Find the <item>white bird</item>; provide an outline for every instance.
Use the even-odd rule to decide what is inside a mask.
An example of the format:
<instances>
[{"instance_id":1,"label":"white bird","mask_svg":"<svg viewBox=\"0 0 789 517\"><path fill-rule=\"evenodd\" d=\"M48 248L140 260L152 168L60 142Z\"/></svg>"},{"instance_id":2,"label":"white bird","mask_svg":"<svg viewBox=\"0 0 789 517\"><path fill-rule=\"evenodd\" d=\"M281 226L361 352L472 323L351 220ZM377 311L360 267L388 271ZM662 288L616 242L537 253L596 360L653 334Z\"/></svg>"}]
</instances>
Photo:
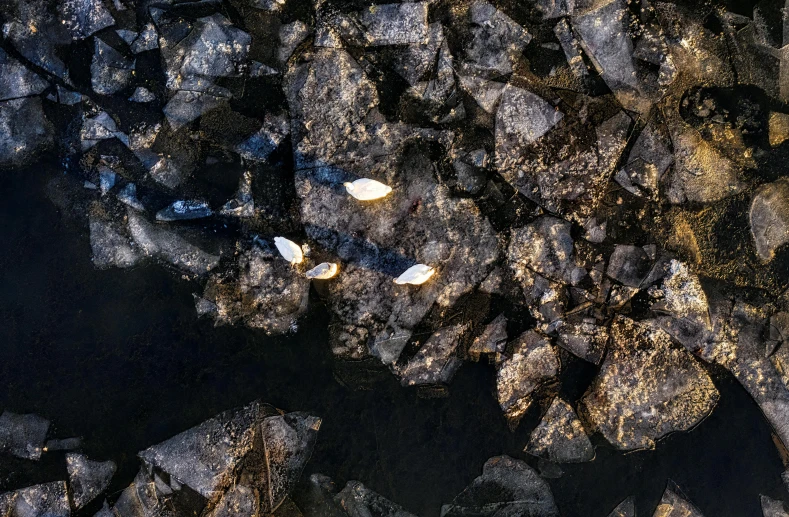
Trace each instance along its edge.
<instances>
[{"instance_id":1,"label":"white bird","mask_svg":"<svg viewBox=\"0 0 789 517\"><path fill-rule=\"evenodd\" d=\"M318 279L322 280L329 279L333 277L337 274L338 270L338 265L335 263L324 262L316 266L310 270L306 272L306 277L310 279Z\"/></svg>"},{"instance_id":2,"label":"white bird","mask_svg":"<svg viewBox=\"0 0 789 517\"><path fill-rule=\"evenodd\" d=\"M346 182L343 184L350 195L359 200L368 201L382 198L389 194L392 190L392 188L375 180L364 178L360 178L351 183Z\"/></svg>"},{"instance_id":3,"label":"white bird","mask_svg":"<svg viewBox=\"0 0 789 517\"><path fill-rule=\"evenodd\" d=\"M405 284L420 285L426 282L430 278L432 277L435 272L435 268L422 264L418 264L409 268L393 281L397 284Z\"/></svg>"},{"instance_id":4,"label":"white bird","mask_svg":"<svg viewBox=\"0 0 789 517\"><path fill-rule=\"evenodd\" d=\"M274 240L276 247L282 256L285 259L292 264L298 264L303 261L304 257L301 247L292 241L282 237L275 237Z\"/></svg>"}]
</instances>

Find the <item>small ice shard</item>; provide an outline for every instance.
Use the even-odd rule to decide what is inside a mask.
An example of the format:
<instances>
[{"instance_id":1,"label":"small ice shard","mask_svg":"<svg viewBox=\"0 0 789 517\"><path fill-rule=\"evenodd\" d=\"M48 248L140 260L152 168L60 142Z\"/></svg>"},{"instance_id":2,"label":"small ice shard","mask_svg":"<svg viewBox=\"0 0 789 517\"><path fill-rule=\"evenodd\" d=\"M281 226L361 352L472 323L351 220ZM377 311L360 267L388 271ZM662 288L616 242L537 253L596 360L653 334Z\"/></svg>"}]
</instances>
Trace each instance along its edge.
<instances>
[{"instance_id":1,"label":"small ice shard","mask_svg":"<svg viewBox=\"0 0 789 517\"><path fill-rule=\"evenodd\" d=\"M566 322L558 331L557 344L564 349L578 357L594 364L599 364L605 352L607 342L609 337L607 327L596 325L594 318L588 318L579 323L572 323Z\"/></svg>"},{"instance_id":2,"label":"small ice shard","mask_svg":"<svg viewBox=\"0 0 789 517\"><path fill-rule=\"evenodd\" d=\"M102 140L117 138L123 142L128 144L128 139L125 134L118 130L117 125L113 118L106 112L102 111L95 116L85 118L80 132L81 146L83 151L88 150Z\"/></svg>"},{"instance_id":3,"label":"small ice shard","mask_svg":"<svg viewBox=\"0 0 789 517\"><path fill-rule=\"evenodd\" d=\"M788 512L786 506L782 501L774 499L764 495L760 495L760 500L763 516L764 517L785 517L789 516L789 510Z\"/></svg>"},{"instance_id":4,"label":"small ice shard","mask_svg":"<svg viewBox=\"0 0 789 517\"><path fill-rule=\"evenodd\" d=\"M607 221L605 220L600 221L595 217L591 217L583 224L585 232L584 238L589 242L598 243L602 243L607 238Z\"/></svg>"},{"instance_id":5,"label":"small ice shard","mask_svg":"<svg viewBox=\"0 0 789 517\"><path fill-rule=\"evenodd\" d=\"M651 269L652 263L643 248L637 246L616 244L616 246L610 258L606 271L607 276L614 280L619 282L626 286L634 287L638 287Z\"/></svg>"},{"instance_id":6,"label":"small ice shard","mask_svg":"<svg viewBox=\"0 0 789 517\"><path fill-rule=\"evenodd\" d=\"M680 491L674 482L669 481L660 502L655 510L653 517L703 517L702 513L692 504L679 495Z\"/></svg>"},{"instance_id":7,"label":"small ice shard","mask_svg":"<svg viewBox=\"0 0 789 517\"><path fill-rule=\"evenodd\" d=\"M707 140L694 128L686 127L673 133L671 139L674 148L675 164L661 181L666 181L666 199L672 204L679 204L687 202L709 203L733 196L744 190L745 186L740 180L740 168L732 159L716 147L713 142Z\"/></svg>"},{"instance_id":8,"label":"small ice shard","mask_svg":"<svg viewBox=\"0 0 789 517\"><path fill-rule=\"evenodd\" d=\"M56 84L57 100L60 104L69 105L74 105L80 103L82 100L82 96L79 92L75 92L61 86Z\"/></svg>"},{"instance_id":9,"label":"small ice shard","mask_svg":"<svg viewBox=\"0 0 789 517\"><path fill-rule=\"evenodd\" d=\"M371 490L358 481L349 481L344 488L335 498L335 502L339 503L339 506L345 509L349 517L387 516L388 517L416 517L398 505L388 500L379 494Z\"/></svg>"},{"instance_id":10,"label":"small ice shard","mask_svg":"<svg viewBox=\"0 0 789 517\"><path fill-rule=\"evenodd\" d=\"M624 500L610 513L608 517L636 517L635 508L635 501L633 495Z\"/></svg>"},{"instance_id":11,"label":"small ice shard","mask_svg":"<svg viewBox=\"0 0 789 517\"><path fill-rule=\"evenodd\" d=\"M406 329L398 328L392 328L376 336L374 341L369 347L370 354L381 360L382 363L390 366L395 364L411 337L412 332Z\"/></svg>"},{"instance_id":12,"label":"small ice shard","mask_svg":"<svg viewBox=\"0 0 789 517\"><path fill-rule=\"evenodd\" d=\"M99 211L89 213L90 244L92 251L92 262L96 268L103 269L110 267L126 268L135 265L141 257L139 251L135 248L130 239L125 233L120 221L113 220L107 215Z\"/></svg>"},{"instance_id":13,"label":"small ice shard","mask_svg":"<svg viewBox=\"0 0 789 517\"><path fill-rule=\"evenodd\" d=\"M213 87L207 92L183 89L175 92L167 104L163 109L165 115L172 128L176 130L189 123L208 112L218 107L230 98L230 92L223 88L217 87Z\"/></svg>"},{"instance_id":14,"label":"small ice shard","mask_svg":"<svg viewBox=\"0 0 789 517\"><path fill-rule=\"evenodd\" d=\"M603 79L623 106L630 110L646 113L651 104L648 96L642 93L633 56L633 46L628 28L628 8L625 0L610 0L572 19L573 30L580 36L581 44L602 76Z\"/></svg>"},{"instance_id":15,"label":"small ice shard","mask_svg":"<svg viewBox=\"0 0 789 517\"><path fill-rule=\"evenodd\" d=\"M264 515L272 513L281 505L297 484L304 467L309 460L313 450L321 424L321 418L302 412L293 412L285 414L267 417L260 424L257 439L263 445L266 471L265 478L259 473L260 477L267 480L266 484L256 487L260 492L264 485L269 493L261 498L260 513Z\"/></svg>"},{"instance_id":16,"label":"small ice shard","mask_svg":"<svg viewBox=\"0 0 789 517\"><path fill-rule=\"evenodd\" d=\"M94 91L101 95L110 95L118 93L127 87L133 76L136 64L134 60L129 60L117 50L98 38L94 38L94 53L91 65L91 84Z\"/></svg>"},{"instance_id":17,"label":"small ice shard","mask_svg":"<svg viewBox=\"0 0 789 517\"><path fill-rule=\"evenodd\" d=\"M252 195L252 173L246 170L239 181L239 186L234 198L225 203L221 209L220 214L229 216L244 217L250 217L254 215L254 199Z\"/></svg>"},{"instance_id":18,"label":"small ice shard","mask_svg":"<svg viewBox=\"0 0 789 517\"><path fill-rule=\"evenodd\" d=\"M166 64L167 87L171 89L180 90L194 89L189 85L196 79L203 78L238 76L246 63L252 38L249 34L237 28L226 18L219 14L214 14L194 21L191 25L192 30L187 35L177 31L163 31L160 40L162 55Z\"/></svg>"},{"instance_id":19,"label":"small ice shard","mask_svg":"<svg viewBox=\"0 0 789 517\"><path fill-rule=\"evenodd\" d=\"M413 87L422 80L428 72L433 69L439 49L445 39L441 23L437 22L429 25L428 39L426 43L420 43L410 44L401 50L397 51L397 56L395 60L395 70Z\"/></svg>"},{"instance_id":20,"label":"small ice shard","mask_svg":"<svg viewBox=\"0 0 789 517\"><path fill-rule=\"evenodd\" d=\"M259 496L255 490L243 485L234 485L224 493L214 509L206 515L213 517L238 517L258 515L259 501Z\"/></svg>"},{"instance_id":21,"label":"small ice shard","mask_svg":"<svg viewBox=\"0 0 789 517\"><path fill-rule=\"evenodd\" d=\"M158 35L154 26L152 23L145 25L140 33L131 45L131 49L134 54L138 54L142 52L152 50L158 48L159 45L158 40Z\"/></svg>"},{"instance_id":22,"label":"small ice shard","mask_svg":"<svg viewBox=\"0 0 789 517\"><path fill-rule=\"evenodd\" d=\"M554 33L559 42L564 53L570 69L575 76L579 78L584 78L588 75L588 71L583 59L579 43L573 33L569 23L566 19L561 19L554 28Z\"/></svg>"},{"instance_id":23,"label":"small ice shard","mask_svg":"<svg viewBox=\"0 0 789 517\"><path fill-rule=\"evenodd\" d=\"M190 169L190 161L185 163L172 155L159 154L143 149L135 153L149 170L149 174L152 179L159 184L171 190L177 188L184 180Z\"/></svg>"},{"instance_id":24,"label":"small ice shard","mask_svg":"<svg viewBox=\"0 0 789 517\"><path fill-rule=\"evenodd\" d=\"M470 358L474 361L478 361L482 355L492 356L493 359L499 354L503 352L506 345L507 337L507 317L502 313L486 326L482 333L474 340L468 352Z\"/></svg>"},{"instance_id":25,"label":"small ice shard","mask_svg":"<svg viewBox=\"0 0 789 517\"><path fill-rule=\"evenodd\" d=\"M515 428L532 403L532 394L544 383L556 377L559 372L560 364L555 350L548 339L534 331L530 330L523 333L511 345L513 354L498 364L496 381L497 399L511 427Z\"/></svg>"},{"instance_id":26,"label":"small ice shard","mask_svg":"<svg viewBox=\"0 0 789 517\"><path fill-rule=\"evenodd\" d=\"M382 198L388 195L392 190L392 188L375 180L365 178L361 178L351 183L347 182L344 185L348 193L356 199L364 201L368 201Z\"/></svg>"},{"instance_id":27,"label":"small ice shard","mask_svg":"<svg viewBox=\"0 0 789 517\"><path fill-rule=\"evenodd\" d=\"M117 35L127 43L127 45L131 45L137 37L138 33L134 31L125 29L116 29L115 31Z\"/></svg>"},{"instance_id":28,"label":"small ice shard","mask_svg":"<svg viewBox=\"0 0 789 517\"><path fill-rule=\"evenodd\" d=\"M211 254L192 244L178 234L151 223L131 210L127 210L128 230L137 248L146 255L160 259L189 273L196 275L203 274L217 266L220 260L220 256Z\"/></svg>"},{"instance_id":29,"label":"small ice shard","mask_svg":"<svg viewBox=\"0 0 789 517\"><path fill-rule=\"evenodd\" d=\"M273 76L279 74L278 70L270 66L264 64L257 61L251 60L249 66L249 77L260 77Z\"/></svg>"},{"instance_id":30,"label":"small ice shard","mask_svg":"<svg viewBox=\"0 0 789 517\"><path fill-rule=\"evenodd\" d=\"M143 123L132 128L129 132L129 149L133 151L144 167L149 170L160 160L160 156L151 150L162 128L162 123L150 124Z\"/></svg>"},{"instance_id":31,"label":"small ice shard","mask_svg":"<svg viewBox=\"0 0 789 517\"><path fill-rule=\"evenodd\" d=\"M144 206L137 197L136 185L133 183L129 183L119 191L117 195L118 200L130 207L141 212L145 210Z\"/></svg>"},{"instance_id":32,"label":"small ice shard","mask_svg":"<svg viewBox=\"0 0 789 517\"><path fill-rule=\"evenodd\" d=\"M528 271L532 271L553 281L571 283L577 274L574 253L574 243L571 233L571 224L561 219L549 216L543 216L521 228L514 228L508 250L508 261L516 279L528 283L529 275Z\"/></svg>"},{"instance_id":33,"label":"small ice shard","mask_svg":"<svg viewBox=\"0 0 789 517\"><path fill-rule=\"evenodd\" d=\"M156 213L156 221L168 222L203 218L212 215L212 211L206 202L200 201L178 200Z\"/></svg>"},{"instance_id":34,"label":"small ice shard","mask_svg":"<svg viewBox=\"0 0 789 517\"><path fill-rule=\"evenodd\" d=\"M46 451L68 451L78 449L82 446L82 437L73 437L72 438L58 439L53 439L47 441L43 450Z\"/></svg>"},{"instance_id":35,"label":"small ice shard","mask_svg":"<svg viewBox=\"0 0 789 517\"><path fill-rule=\"evenodd\" d=\"M99 179L100 177L99 186L103 196L113 188L116 182L117 178L117 174L113 171L105 167L100 167L99 172Z\"/></svg>"},{"instance_id":36,"label":"small ice shard","mask_svg":"<svg viewBox=\"0 0 789 517\"><path fill-rule=\"evenodd\" d=\"M472 38L465 51L466 59L463 65L465 75L480 75L489 77L511 74L514 65L519 55L533 37L521 26L491 4L481 0L476 0L470 7L470 30Z\"/></svg>"},{"instance_id":37,"label":"small ice shard","mask_svg":"<svg viewBox=\"0 0 789 517\"><path fill-rule=\"evenodd\" d=\"M422 264L417 264L410 267L397 278L393 281L397 284L403 284L420 285L426 282L435 272L435 268Z\"/></svg>"},{"instance_id":38,"label":"small ice shard","mask_svg":"<svg viewBox=\"0 0 789 517\"><path fill-rule=\"evenodd\" d=\"M660 308L675 317L698 322L710 326L709 305L705 292L697 275L693 273L686 264L675 259L671 259L664 267L665 275L662 286L663 299L660 304Z\"/></svg>"},{"instance_id":39,"label":"small ice shard","mask_svg":"<svg viewBox=\"0 0 789 517\"><path fill-rule=\"evenodd\" d=\"M251 4L254 8L271 12L279 11L285 4L287 0L252 0Z\"/></svg>"},{"instance_id":40,"label":"small ice shard","mask_svg":"<svg viewBox=\"0 0 789 517\"><path fill-rule=\"evenodd\" d=\"M458 324L439 329L434 333L429 338L403 368L396 368L403 386L415 386L437 384L448 384L462 363L456 356L456 350L462 337L468 329L468 324Z\"/></svg>"},{"instance_id":41,"label":"small ice shard","mask_svg":"<svg viewBox=\"0 0 789 517\"><path fill-rule=\"evenodd\" d=\"M132 95L129 99L130 102L145 103L151 102L156 99L155 95L149 90L143 87L137 87Z\"/></svg>"},{"instance_id":42,"label":"small ice shard","mask_svg":"<svg viewBox=\"0 0 789 517\"><path fill-rule=\"evenodd\" d=\"M310 28L303 22L298 20L291 23L283 25L279 31L280 46L278 50L278 58L281 63L285 63L289 58L297 47L310 33Z\"/></svg>"},{"instance_id":43,"label":"small ice shard","mask_svg":"<svg viewBox=\"0 0 789 517\"><path fill-rule=\"evenodd\" d=\"M274 241L277 249L286 260L292 264L298 264L303 261L304 257L301 247L292 241L282 237L275 237Z\"/></svg>"},{"instance_id":44,"label":"small ice shard","mask_svg":"<svg viewBox=\"0 0 789 517\"><path fill-rule=\"evenodd\" d=\"M366 39L371 46L380 45L395 45L419 43L425 43L427 39L429 30L428 23L428 2L414 2L410 3L395 3L372 6L360 13L359 19L366 33Z\"/></svg>"},{"instance_id":45,"label":"small ice shard","mask_svg":"<svg viewBox=\"0 0 789 517\"><path fill-rule=\"evenodd\" d=\"M13 455L20 458L34 460L40 459L50 422L36 414L16 414L5 410L0 417L0 452L8 452Z\"/></svg>"},{"instance_id":46,"label":"small ice shard","mask_svg":"<svg viewBox=\"0 0 789 517\"><path fill-rule=\"evenodd\" d=\"M80 135L83 140L97 141L104 139L112 138L118 130L117 125L113 119L107 113L103 111L93 117L89 117L85 118Z\"/></svg>"},{"instance_id":47,"label":"small ice shard","mask_svg":"<svg viewBox=\"0 0 789 517\"><path fill-rule=\"evenodd\" d=\"M108 486L116 470L115 462L109 461L101 462L88 460L84 454L71 453L66 455L67 468L69 476L69 482L72 492L74 505L78 509L83 507L103 492Z\"/></svg>"},{"instance_id":48,"label":"small ice shard","mask_svg":"<svg viewBox=\"0 0 789 517\"><path fill-rule=\"evenodd\" d=\"M142 467L133 482L124 489L111 509L106 504L94 517L134 516L159 515L163 506L173 503L168 496L172 494L172 488L162 483L157 483L156 478L151 479L147 468ZM178 483L175 479L171 477L171 483Z\"/></svg>"},{"instance_id":49,"label":"small ice shard","mask_svg":"<svg viewBox=\"0 0 789 517\"><path fill-rule=\"evenodd\" d=\"M255 161L266 161L269 157L285 139L289 135L290 129L290 122L285 116L266 114L262 128L238 145L236 150L244 159Z\"/></svg>"},{"instance_id":50,"label":"small ice shard","mask_svg":"<svg viewBox=\"0 0 789 517\"><path fill-rule=\"evenodd\" d=\"M197 309L214 317L217 324L242 324L254 328L260 328L269 334L278 334L287 332L298 324L298 318L307 310L309 298L310 282L299 269L291 267L289 263L282 260L273 246L259 238L255 238L249 245L242 243L236 262L237 266L237 274L231 280L220 272L209 279L202 296L205 301L200 303Z\"/></svg>"},{"instance_id":51,"label":"small ice shard","mask_svg":"<svg viewBox=\"0 0 789 517\"><path fill-rule=\"evenodd\" d=\"M485 171L482 167L475 165L477 161L470 153L463 157L454 159L452 163L456 176L456 188L465 193L471 195L477 195L481 193L485 187L487 182L487 176Z\"/></svg>"},{"instance_id":52,"label":"small ice shard","mask_svg":"<svg viewBox=\"0 0 789 517\"><path fill-rule=\"evenodd\" d=\"M495 132L497 161L505 160L504 154L508 151L520 154L522 147L533 143L542 137L562 120L563 114L557 110L549 103L530 91L508 84L503 88L500 102L496 115Z\"/></svg>"},{"instance_id":53,"label":"small ice shard","mask_svg":"<svg viewBox=\"0 0 789 517\"><path fill-rule=\"evenodd\" d=\"M503 90L506 84L501 82L491 81L475 76L459 76L461 88L468 92L482 109L487 112L493 114L495 112Z\"/></svg>"},{"instance_id":54,"label":"small ice shard","mask_svg":"<svg viewBox=\"0 0 789 517\"><path fill-rule=\"evenodd\" d=\"M641 132L629 154L625 166L616 173L615 180L634 195L641 196L645 194L651 195L657 191L659 182L675 158L668 148L668 137L662 134L659 128L654 124L649 124Z\"/></svg>"},{"instance_id":55,"label":"small ice shard","mask_svg":"<svg viewBox=\"0 0 789 517\"><path fill-rule=\"evenodd\" d=\"M538 426L533 431L525 451L539 457L555 463L577 463L591 461L595 455L594 449L578 417L572 407L560 397L556 397Z\"/></svg>"},{"instance_id":56,"label":"small ice shard","mask_svg":"<svg viewBox=\"0 0 789 517\"><path fill-rule=\"evenodd\" d=\"M334 263L325 262L320 264L306 272L306 278L322 280L329 279L333 277L337 274L338 270L338 265Z\"/></svg>"}]
</instances>

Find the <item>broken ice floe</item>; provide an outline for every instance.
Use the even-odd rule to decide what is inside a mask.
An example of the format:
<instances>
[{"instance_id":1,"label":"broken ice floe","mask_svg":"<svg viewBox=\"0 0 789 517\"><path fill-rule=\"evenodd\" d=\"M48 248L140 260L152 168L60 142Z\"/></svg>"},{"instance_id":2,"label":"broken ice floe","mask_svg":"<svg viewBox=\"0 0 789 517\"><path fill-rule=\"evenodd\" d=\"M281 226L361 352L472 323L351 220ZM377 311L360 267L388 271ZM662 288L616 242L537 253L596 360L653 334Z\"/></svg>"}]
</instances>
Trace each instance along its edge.
<instances>
[{"instance_id":1,"label":"broken ice floe","mask_svg":"<svg viewBox=\"0 0 789 517\"><path fill-rule=\"evenodd\" d=\"M482 475L477 478L449 504L442 506L441 517L457 517L470 514L491 517L498 514L502 508L513 515L527 515L535 517L558 517L559 513L549 486L535 471L524 462L504 455L488 459L483 468Z\"/></svg>"},{"instance_id":2,"label":"broken ice floe","mask_svg":"<svg viewBox=\"0 0 789 517\"><path fill-rule=\"evenodd\" d=\"M627 450L654 447L655 440L670 432L689 429L702 420L714 407L720 395L708 375L687 350L673 344L669 336L661 330L652 330L625 317L618 317L612 325L610 347L597 378L582 401L582 411L595 429L617 448ZM644 374L637 376L621 375L622 371L641 370Z\"/></svg>"},{"instance_id":3,"label":"broken ice floe","mask_svg":"<svg viewBox=\"0 0 789 517\"><path fill-rule=\"evenodd\" d=\"M69 503L67 485L63 480L36 485L6 493L0 494L0 515L7 517L70 517L71 511Z\"/></svg>"},{"instance_id":4,"label":"broken ice floe","mask_svg":"<svg viewBox=\"0 0 789 517\"><path fill-rule=\"evenodd\" d=\"M304 466L310 457L321 422L319 418L303 413L281 414L266 404L255 402L244 407L222 413L194 428L141 452L139 457L157 471L165 472L172 481L162 492L171 491L174 481L193 490L209 504L229 504L226 498L243 497L244 491L227 493L238 484L260 492L260 511L267 513L275 511L283 502L295 485ZM153 490L158 490L154 482Z\"/></svg>"},{"instance_id":5,"label":"broken ice floe","mask_svg":"<svg viewBox=\"0 0 789 517\"><path fill-rule=\"evenodd\" d=\"M0 416L0 452L7 452L15 456L26 459L37 460L41 457L50 424L48 420L34 414L16 414L5 410Z\"/></svg>"},{"instance_id":6,"label":"broken ice floe","mask_svg":"<svg viewBox=\"0 0 789 517\"><path fill-rule=\"evenodd\" d=\"M90 460L82 454L72 453L66 456L69 479L74 504L77 509L81 508L100 495L108 486L116 470L114 462L110 461L100 462Z\"/></svg>"},{"instance_id":7,"label":"broken ice floe","mask_svg":"<svg viewBox=\"0 0 789 517\"><path fill-rule=\"evenodd\" d=\"M533 430L528 444L525 451L555 463L574 463L590 461L594 458L594 450L581 422L572 407L565 401L556 396L539 425Z\"/></svg>"},{"instance_id":8,"label":"broken ice floe","mask_svg":"<svg viewBox=\"0 0 789 517\"><path fill-rule=\"evenodd\" d=\"M320 17L324 20L318 27L316 37L316 46L340 46L342 41L350 45L371 46L425 43L428 37L427 2L411 2L400 4L384 4L372 6L359 12L343 13Z\"/></svg>"},{"instance_id":9,"label":"broken ice floe","mask_svg":"<svg viewBox=\"0 0 789 517\"><path fill-rule=\"evenodd\" d=\"M465 75L477 75L490 78L511 73L515 62L532 38L531 34L505 14L489 3L482 0L476 0L469 8L469 17L472 40L465 52L465 59L461 67Z\"/></svg>"}]
</instances>

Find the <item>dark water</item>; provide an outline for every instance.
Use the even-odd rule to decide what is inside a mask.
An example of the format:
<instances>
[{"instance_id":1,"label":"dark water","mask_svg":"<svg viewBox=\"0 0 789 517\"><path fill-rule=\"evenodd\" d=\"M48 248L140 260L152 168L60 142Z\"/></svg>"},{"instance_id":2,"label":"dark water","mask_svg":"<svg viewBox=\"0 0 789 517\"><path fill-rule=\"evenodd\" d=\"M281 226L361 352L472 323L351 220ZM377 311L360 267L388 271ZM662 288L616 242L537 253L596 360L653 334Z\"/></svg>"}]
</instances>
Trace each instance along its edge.
<instances>
[{"instance_id":1,"label":"dark water","mask_svg":"<svg viewBox=\"0 0 789 517\"><path fill-rule=\"evenodd\" d=\"M351 390L335 380L333 361L326 345L328 318L316 300L296 335L272 338L243 328L214 328L210 322L196 319L191 296L197 287L154 265L128 270L95 271L92 266L86 224L75 224L72 216L61 214L45 195L45 186L54 172L36 167L0 176L0 409L39 413L53 421L53 436L83 436L87 454L95 459L114 459L120 466L110 492L117 492L130 482L138 467L136 452L196 424L218 412L259 398L286 410L306 410L324 417L318 444L306 471L327 473L340 483L356 478L420 516L432 517L479 473L486 458L503 453L533 461L521 452L539 415L532 414L514 434L508 430L492 394L492 369L486 365L465 364L453 381L448 398L422 399L390 378L372 391ZM759 517L759 493L789 499L779 477L783 467L766 422L743 389L729 375L714 372L722 397L714 413L691 432L672 435L653 450L622 455L598 440L597 457L592 463L566 467L563 477L549 481L564 517L606 516L619 501L630 495L636 495L639 515L651 515L669 478L674 480L706 516ZM52 453L39 464L0 458L0 490L63 477L63 457Z\"/></svg>"}]
</instances>

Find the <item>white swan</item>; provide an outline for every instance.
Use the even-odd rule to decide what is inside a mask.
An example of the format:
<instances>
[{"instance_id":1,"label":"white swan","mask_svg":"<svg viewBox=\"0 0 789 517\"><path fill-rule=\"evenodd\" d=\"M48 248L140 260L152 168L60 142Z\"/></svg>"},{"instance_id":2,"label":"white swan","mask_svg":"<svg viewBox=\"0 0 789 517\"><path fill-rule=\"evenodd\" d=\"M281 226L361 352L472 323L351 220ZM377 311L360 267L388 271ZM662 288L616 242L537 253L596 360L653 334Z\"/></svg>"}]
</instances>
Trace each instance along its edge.
<instances>
[{"instance_id":1,"label":"white swan","mask_svg":"<svg viewBox=\"0 0 789 517\"><path fill-rule=\"evenodd\" d=\"M360 178L351 183L346 182L343 184L350 195L359 200L368 201L382 198L388 195L392 190L392 188L375 180L364 178Z\"/></svg>"},{"instance_id":2,"label":"white swan","mask_svg":"<svg viewBox=\"0 0 789 517\"><path fill-rule=\"evenodd\" d=\"M338 265L334 263L325 262L318 265L306 272L306 277L310 279L318 279L322 280L329 279L333 277L337 274L338 270Z\"/></svg>"},{"instance_id":3,"label":"white swan","mask_svg":"<svg viewBox=\"0 0 789 517\"><path fill-rule=\"evenodd\" d=\"M282 257L292 264L299 264L303 261L304 257L301 247L294 242L282 237L275 237L274 239L275 245Z\"/></svg>"},{"instance_id":4,"label":"white swan","mask_svg":"<svg viewBox=\"0 0 789 517\"><path fill-rule=\"evenodd\" d=\"M424 283L435 274L435 268L422 264L418 264L409 268L393 281L397 284L405 284L420 285Z\"/></svg>"}]
</instances>

